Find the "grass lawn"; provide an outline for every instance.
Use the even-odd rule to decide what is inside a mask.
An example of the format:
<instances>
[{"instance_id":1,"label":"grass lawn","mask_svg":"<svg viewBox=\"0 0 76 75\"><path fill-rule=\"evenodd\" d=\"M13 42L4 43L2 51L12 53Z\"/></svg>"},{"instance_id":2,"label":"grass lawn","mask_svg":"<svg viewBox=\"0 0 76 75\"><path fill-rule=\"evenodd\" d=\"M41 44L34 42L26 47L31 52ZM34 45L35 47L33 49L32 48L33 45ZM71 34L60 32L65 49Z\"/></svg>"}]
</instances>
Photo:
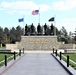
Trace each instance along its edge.
<instances>
[{"instance_id":1,"label":"grass lawn","mask_svg":"<svg viewBox=\"0 0 76 75\"><path fill-rule=\"evenodd\" d=\"M5 54L0 54L0 62L0 66L4 65L4 62L1 62L2 61L5 59ZM7 58L13 55L14 54L6 54L7 56ZM7 61L9 61L13 58L11 58Z\"/></svg>"},{"instance_id":2,"label":"grass lawn","mask_svg":"<svg viewBox=\"0 0 76 75\"><path fill-rule=\"evenodd\" d=\"M5 58L5 54L0 54L0 61L4 60ZM8 57L12 56L12 54L7 54L7 58Z\"/></svg>"},{"instance_id":3,"label":"grass lawn","mask_svg":"<svg viewBox=\"0 0 76 75\"><path fill-rule=\"evenodd\" d=\"M69 55L70 59L74 61L75 63L76 61L76 54L64 54L65 56Z\"/></svg>"},{"instance_id":4,"label":"grass lawn","mask_svg":"<svg viewBox=\"0 0 76 75\"><path fill-rule=\"evenodd\" d=\"M65 56L69 55L69 58L72 60L71 62L70 60L70 64L75 70L76 68L76 64L72 62L73 60L75 63L76 61L76 54L62 54ZM66 61L68 60L63 57L61 58L65 61Z\"/></svg>"},{"instance_id":5,"label":"grass lawn","mask_svg":"<svg viewBox=\"0 0 76 75\"><path fill-rule=\"evenodd\" d=\"M0 54L0 66L3 66L5 62L2 61L5 60L5 55L7 55L7 59L8 57L7 61L9 61L13 59L14 59L14 54L4 54ZM18 56L20 54L18 53L15 55Z\"/></svg>"},{"instance_id":6,"label":"grass lawn","mask_svg":"<svg viewBox=\"0 0 76 75\"><path fill-rule=\"evenodd\" d=\"M6 49L6 47L0 47L0 49Z\"/></svg>"}]
</instances>

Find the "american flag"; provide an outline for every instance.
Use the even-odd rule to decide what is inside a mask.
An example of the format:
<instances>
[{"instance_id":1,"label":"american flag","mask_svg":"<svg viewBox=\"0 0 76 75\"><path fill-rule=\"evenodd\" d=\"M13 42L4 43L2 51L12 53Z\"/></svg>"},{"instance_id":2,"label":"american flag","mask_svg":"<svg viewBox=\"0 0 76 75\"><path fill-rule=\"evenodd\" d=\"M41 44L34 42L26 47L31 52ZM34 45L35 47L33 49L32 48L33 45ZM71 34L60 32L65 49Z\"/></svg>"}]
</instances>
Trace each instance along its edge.
<instances>
[{"instance_id":1,"label":"american flag","mask_svg":"<svg viewBox=\"0 0 76 75\"><path fill-rule=\"evenodd\" d=\"M39 10L33 10L32 13L32 15L36 15L39 14Z\"/></svg>"}]
</instances>

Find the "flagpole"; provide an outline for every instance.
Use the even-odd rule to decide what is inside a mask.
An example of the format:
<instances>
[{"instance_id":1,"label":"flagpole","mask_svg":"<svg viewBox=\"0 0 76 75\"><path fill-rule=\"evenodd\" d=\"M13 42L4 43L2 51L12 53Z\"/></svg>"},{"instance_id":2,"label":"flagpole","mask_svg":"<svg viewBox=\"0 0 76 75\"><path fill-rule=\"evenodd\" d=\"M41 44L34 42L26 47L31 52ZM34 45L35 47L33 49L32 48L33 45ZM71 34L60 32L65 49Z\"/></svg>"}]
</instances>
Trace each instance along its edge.
<instances>
[{"instance_id":1,"label":"flagpole","mask_svg":"<svg viewBox=\"0 0 76 75\"><path fill-rule=\"evenodd\" d=\"M56 36L56 19L55 21L56 16L54 16L54 36Z\"/></svg>"},{"instance_id":2,"label":"flagpole","mask_svg":"<svg viewBox=\"0 0 76 75\"><path fill-rule=\"evenodd\" d=\"M25 16L23 14L23 35L25 35L25 21L24 20Z\"/></svg>"},{"instance_id":3,"label":"flagpole","mask_svg":"<svg viewBox=\"0 0 76 75\"><path fill-rule=\"evenodd\" d=\"M40 6L39 8L39 24L40 22Z\"/></svg>"}]
</instances>

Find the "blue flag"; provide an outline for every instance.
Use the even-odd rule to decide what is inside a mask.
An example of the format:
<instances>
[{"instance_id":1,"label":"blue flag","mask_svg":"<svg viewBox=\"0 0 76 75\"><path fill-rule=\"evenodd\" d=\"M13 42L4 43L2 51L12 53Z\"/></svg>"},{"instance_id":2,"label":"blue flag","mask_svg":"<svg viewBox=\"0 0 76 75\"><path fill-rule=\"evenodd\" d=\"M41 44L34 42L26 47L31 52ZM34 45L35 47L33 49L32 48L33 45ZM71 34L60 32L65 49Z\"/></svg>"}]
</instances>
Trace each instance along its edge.
<instances>
[{"instance_id":1,"label":"blue flag","mask_svg":"<svg viewBox=\"0 0 76 75\"><path fill-rule=\"evenodd\" d=\"M22 19L18 19L18 22L23 22L24 20L24 18L20 18Z\"/></svg>"}]
</instances>

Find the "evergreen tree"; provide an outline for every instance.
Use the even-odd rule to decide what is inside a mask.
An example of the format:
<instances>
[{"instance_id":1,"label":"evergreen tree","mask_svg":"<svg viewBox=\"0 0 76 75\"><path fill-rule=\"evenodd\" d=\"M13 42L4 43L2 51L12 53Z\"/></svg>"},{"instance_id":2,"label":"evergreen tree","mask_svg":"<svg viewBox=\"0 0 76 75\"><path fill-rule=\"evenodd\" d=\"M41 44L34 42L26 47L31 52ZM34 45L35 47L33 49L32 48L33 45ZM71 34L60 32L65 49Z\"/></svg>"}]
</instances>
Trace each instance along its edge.
<instances>
[{"instance_id":1,"label":"evergreen tree","mask_svg":"<svg viewBox=\"0 0 76 75\"><path fill-rule=\"evenodd\" d=\"M59 36L60 39L59 40L63 42L68 43L68 35L66 34L68 34L65 28L66 27L62 27L60 31L60 38Z\"/></svg>"}]
</instances>

